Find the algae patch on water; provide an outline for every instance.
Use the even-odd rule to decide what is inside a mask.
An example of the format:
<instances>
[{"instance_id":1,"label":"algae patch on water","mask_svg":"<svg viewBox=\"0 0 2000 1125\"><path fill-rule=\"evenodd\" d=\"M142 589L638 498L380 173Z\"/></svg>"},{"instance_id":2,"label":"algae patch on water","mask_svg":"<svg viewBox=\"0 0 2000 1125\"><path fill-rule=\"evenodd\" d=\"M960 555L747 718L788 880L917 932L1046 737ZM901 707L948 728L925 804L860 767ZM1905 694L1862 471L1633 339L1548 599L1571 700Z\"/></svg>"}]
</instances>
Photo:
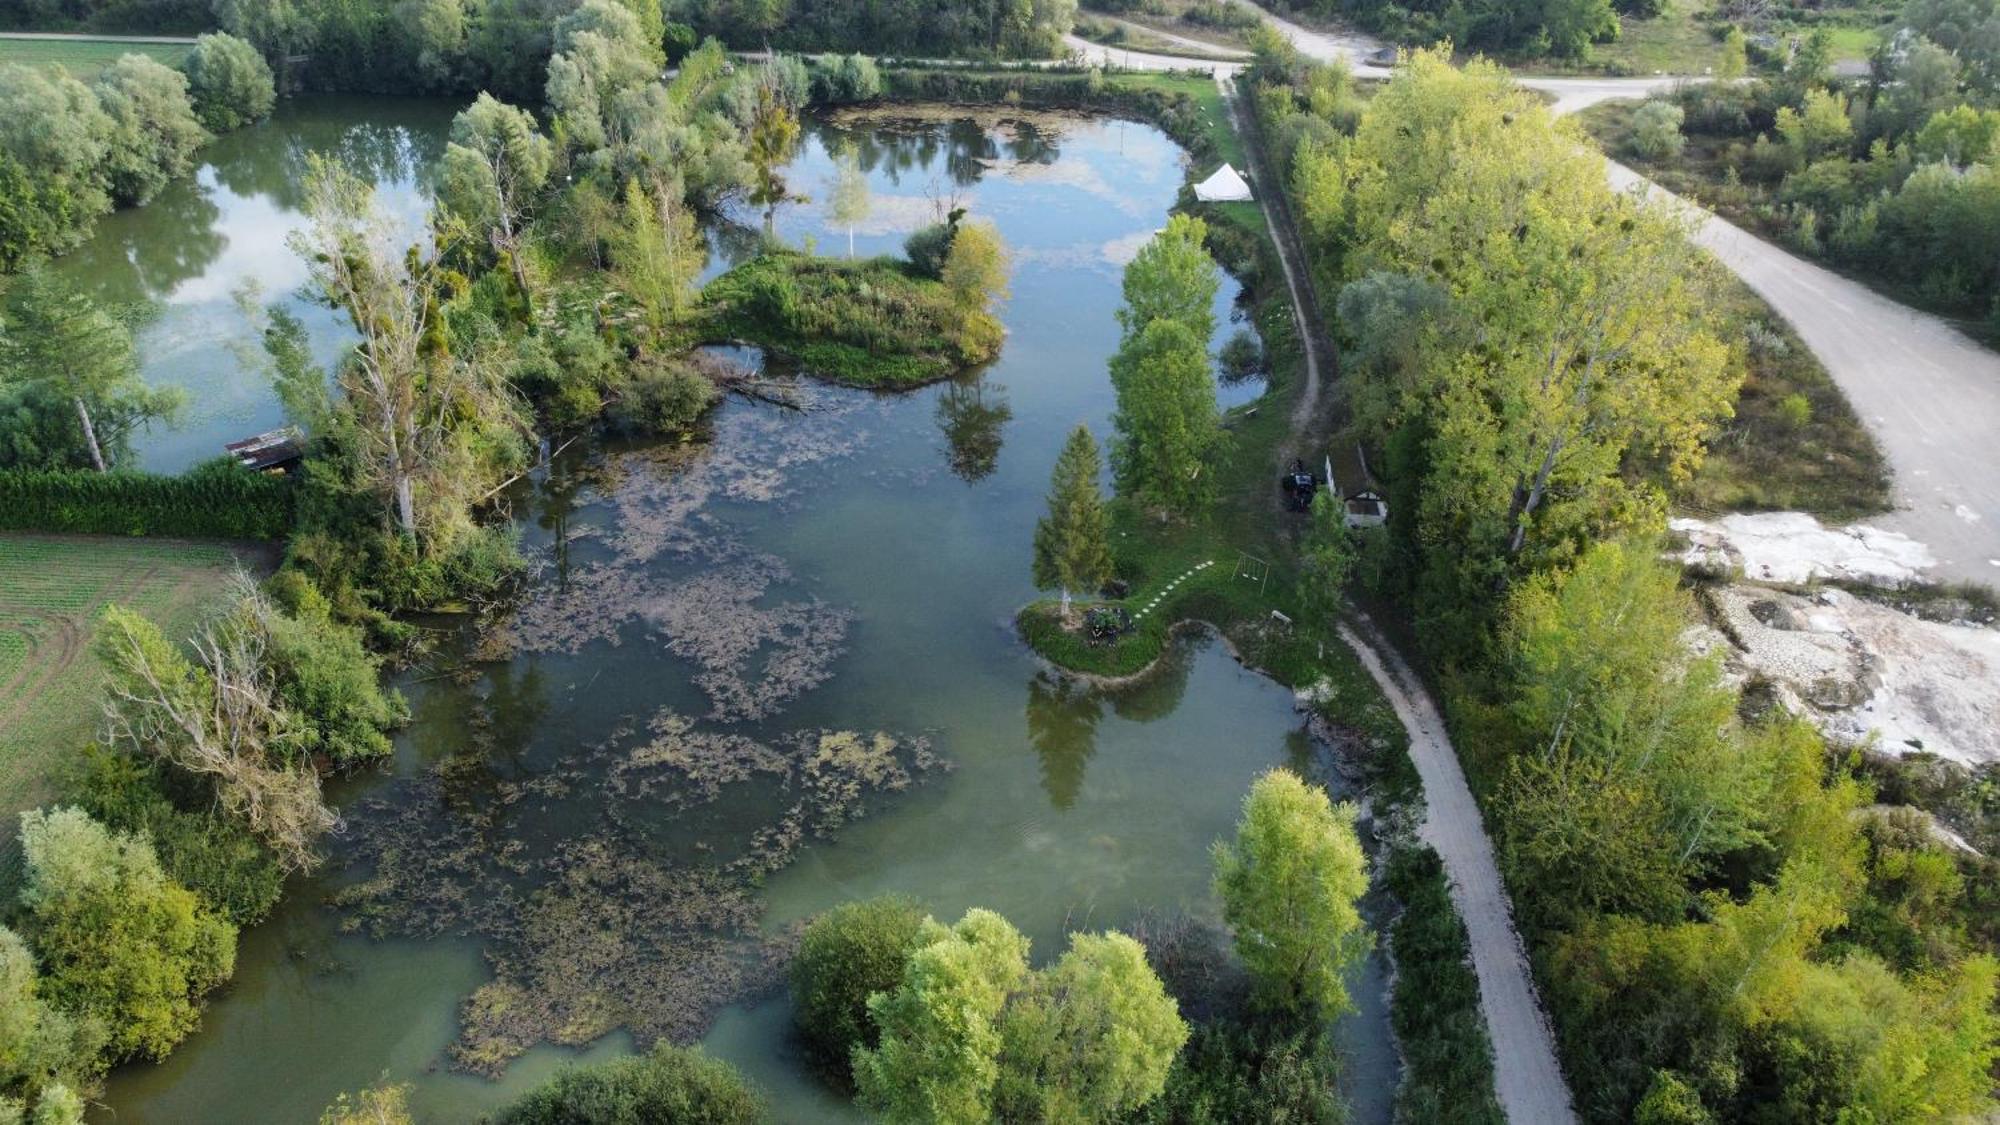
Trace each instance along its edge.
<instances>
[{"instance_id":1,"label":"algae patch on water","mask_svg":"<svg viewBox=\"0 0 2000 1125\"><path fill-rule=\"evenodd\" d=\"M662 1038L684 1043L701 1036L719 1009L768 989L789 953L792 936L763 934L755 888L808 844L869 811L874 797L907 788L943 764L925 739L877 733L809 729L766 740L703 729L685 717L666 711L526 781L495 778L482 754L455 758L400 783L356 809L340 857L361 877L334 898L346 928L382 937L460 935L481 940L494 977L465 1001L454 1063L491 1076L538 1042L581 1045L619 1028L628 1029L642 1048Z\"/></svg>"}]
</instances>

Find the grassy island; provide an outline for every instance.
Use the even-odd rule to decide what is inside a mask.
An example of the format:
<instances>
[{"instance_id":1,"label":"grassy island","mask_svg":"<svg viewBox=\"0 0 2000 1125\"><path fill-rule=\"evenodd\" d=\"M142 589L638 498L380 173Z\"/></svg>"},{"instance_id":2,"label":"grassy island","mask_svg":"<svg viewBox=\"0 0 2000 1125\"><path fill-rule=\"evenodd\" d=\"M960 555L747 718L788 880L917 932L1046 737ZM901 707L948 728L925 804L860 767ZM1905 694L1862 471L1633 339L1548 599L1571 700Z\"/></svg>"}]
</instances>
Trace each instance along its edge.
<instances>
[{"instance_id":1,"label":"grassy island","mask_svg":"<svg viewBox=\"0 0 2000 1125\"><path fill-rule=\"evenodd\" d=\"M888 257L848 261L781 251L766 253L721 275L704 287L702 299L712 316L710 332L779 351L796 359L810 373L844 385L884 389L910 388L946 379L997 354L998 338L973 337L964 330L967 315L946 283L923 275L908 263Z\"/></svg>"}]
</instances>

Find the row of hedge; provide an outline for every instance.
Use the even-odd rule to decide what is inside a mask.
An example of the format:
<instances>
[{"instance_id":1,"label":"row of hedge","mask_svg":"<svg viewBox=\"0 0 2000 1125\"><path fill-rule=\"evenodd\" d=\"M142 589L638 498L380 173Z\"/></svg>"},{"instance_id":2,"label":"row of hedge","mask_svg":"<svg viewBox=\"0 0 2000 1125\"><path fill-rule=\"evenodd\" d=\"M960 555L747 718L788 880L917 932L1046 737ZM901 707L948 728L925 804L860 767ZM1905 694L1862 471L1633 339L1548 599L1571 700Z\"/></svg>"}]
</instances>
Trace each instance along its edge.
<instances>
[{"instance_id":1,"label":"row of hedge","mask_svg":"<svg viewBox=\"0 0 2000 1125\"><path fill-rule=\"evenodd\" d=\"M206 464L182 476L165 476L136 471L38 470L0 472L0 530L249 539L276 539L287 535L293 523L294 493L288 478L245 471L226 461Z\"/></svg>"}]
</instances>

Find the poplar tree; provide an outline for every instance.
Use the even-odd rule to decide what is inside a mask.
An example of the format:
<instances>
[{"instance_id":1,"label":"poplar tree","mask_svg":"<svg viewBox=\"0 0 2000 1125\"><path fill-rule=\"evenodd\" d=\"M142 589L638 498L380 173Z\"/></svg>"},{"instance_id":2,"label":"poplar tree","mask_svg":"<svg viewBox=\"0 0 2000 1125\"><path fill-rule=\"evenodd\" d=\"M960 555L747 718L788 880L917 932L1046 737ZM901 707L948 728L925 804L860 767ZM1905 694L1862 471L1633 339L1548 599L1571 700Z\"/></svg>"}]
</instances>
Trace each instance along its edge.
<instances>
[{"instance_id":1,"label":"poplar tree","mask_svg":"<svg viewBox=\"0 0 2000 1125\"><path fill-rule=\"evenodd\" d=\"M1108 544L1106 515L1099 490L1100 456L1098 446L1086 426L1078 425L1064 446L1053 471L1048 501L1048 514L1037 523L1034 540L1033 578L1038 588L1059 590L1065 621L1071 617L1071 591L1096 589L1110 577L1112 565Z\"/></svg>"}]
</instances>

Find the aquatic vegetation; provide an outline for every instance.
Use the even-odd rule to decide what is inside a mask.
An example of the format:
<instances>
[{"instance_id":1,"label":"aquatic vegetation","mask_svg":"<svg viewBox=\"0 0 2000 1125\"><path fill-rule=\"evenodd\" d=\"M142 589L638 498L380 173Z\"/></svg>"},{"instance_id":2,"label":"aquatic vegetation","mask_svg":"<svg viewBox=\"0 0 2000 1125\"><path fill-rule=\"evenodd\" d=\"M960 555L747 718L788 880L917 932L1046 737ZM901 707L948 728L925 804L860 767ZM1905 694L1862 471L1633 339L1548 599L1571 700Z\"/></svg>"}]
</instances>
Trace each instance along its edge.
<instances>
[{"instance_id":1,"label":"aquatic vegetation","mask_svg":"<svg viewBox=\"0 0 2000 1125\"><path fill-rule=\"evenodd\" d=\"M531 778L499 778L480 752L448 760L356 808L341 857L362 878L334 896L346 928L385 936L470 936L482 941L494 978L466 999L452 1059L461 1068L493 1076L536 1043L584 1044L622 1026L644 1047L663 1040L686 1043L703 1033L719 1008L757 995L777 983L795 936L762 934L756 886L791 861L805 844L868 812L875 796L905 789L943 764L922 737L806 729L765 742L701 729L685 717L663 711ZM727 801L726 821L700 815Z\"/></svg>"}]
</instances>

